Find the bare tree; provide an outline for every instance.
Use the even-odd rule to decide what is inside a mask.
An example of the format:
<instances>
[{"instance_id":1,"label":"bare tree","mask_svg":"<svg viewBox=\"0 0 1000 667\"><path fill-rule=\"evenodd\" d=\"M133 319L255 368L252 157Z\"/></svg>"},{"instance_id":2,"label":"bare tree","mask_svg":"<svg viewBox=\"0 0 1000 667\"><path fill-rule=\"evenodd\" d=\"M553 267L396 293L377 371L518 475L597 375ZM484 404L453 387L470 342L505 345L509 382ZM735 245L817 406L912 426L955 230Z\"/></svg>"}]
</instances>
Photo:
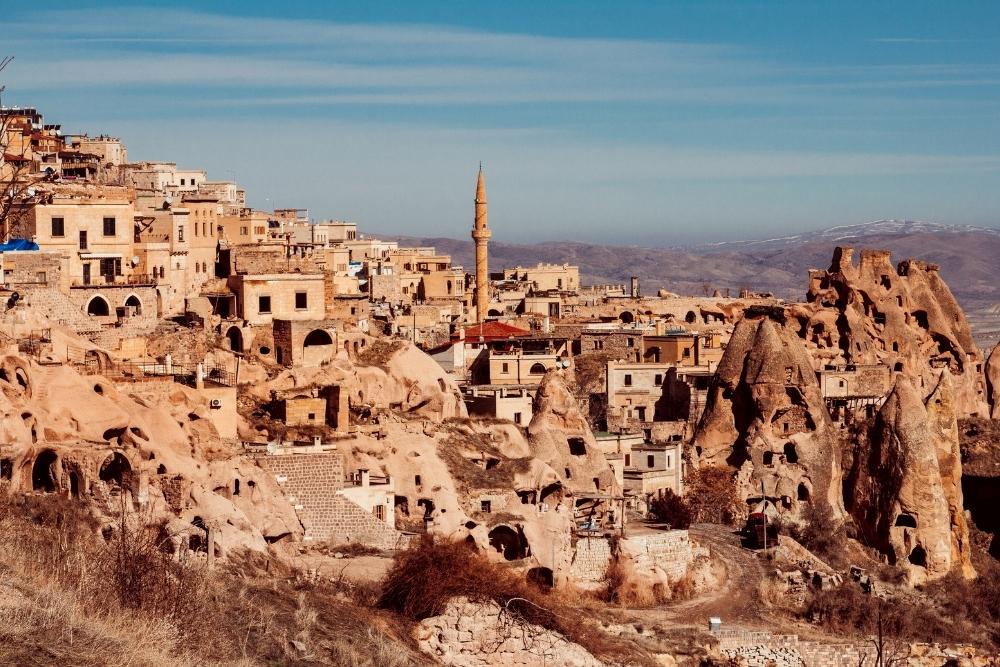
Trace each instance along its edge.
<instances>
[{"instance_id":1,"label":"bare tree","mask_svg":"<svg viewBox=\"0 0 1000 667\"><path fill-rule=\"evenodd\" d=\"M3 231L2 242L7 243L11 237L23 232L22 225L30 208L27 204L34 195L33 187L49 176L33 172L32 129L14 109L7 109L3 103L4 85L0 84L0 221ZM14 61L14 56L0 57L0 74Z\"/></svg>"}]
</instances>

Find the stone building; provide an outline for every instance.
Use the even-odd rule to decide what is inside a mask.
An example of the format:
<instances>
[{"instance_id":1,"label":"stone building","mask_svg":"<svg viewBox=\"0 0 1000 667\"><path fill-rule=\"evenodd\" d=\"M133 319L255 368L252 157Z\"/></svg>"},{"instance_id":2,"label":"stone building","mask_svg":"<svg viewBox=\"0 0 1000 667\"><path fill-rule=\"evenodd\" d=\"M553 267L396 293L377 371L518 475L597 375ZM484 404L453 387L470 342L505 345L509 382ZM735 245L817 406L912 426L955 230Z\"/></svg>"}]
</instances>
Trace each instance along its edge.
<instances>
[{"instance_id":1,"label":"stone building","mask_svg":"<svg viewBox=\"0 0 1000 667\"><path fill-rule=\"evenodd\" d=\"M325 283L323 274L271 273L267 274L237 274L229 278L229 287L236 296L237 314L250 325L270 324L274 319L297 320L322 320L325 316Z\"/></svg>"},{"instance_id":2,"label":"stone building","mask_svg":"<svg viewBox=\"0 0 1000 667\"><path fill-rule=\"evenodd\" d=\"M339 340L337 322L322 319L304 320L293 320L275 317L272 321L272 328L276 362L288 366L319 366L332 360L337 353Z\"/></svg>"},{"instance_id":3,"label":"stone building","mask_svg":"<svg viewBox=\"0 0 1000 667\"><path fill-rule=\"evenodd\" d=\"M503 280L507 281L527 283L531 291L535 292L552 290L573 292L578 290L580 286L579 267L566 264L560 265L539 263L536 267L516 267L503 269Z\"/></svg>"}]
</instances>

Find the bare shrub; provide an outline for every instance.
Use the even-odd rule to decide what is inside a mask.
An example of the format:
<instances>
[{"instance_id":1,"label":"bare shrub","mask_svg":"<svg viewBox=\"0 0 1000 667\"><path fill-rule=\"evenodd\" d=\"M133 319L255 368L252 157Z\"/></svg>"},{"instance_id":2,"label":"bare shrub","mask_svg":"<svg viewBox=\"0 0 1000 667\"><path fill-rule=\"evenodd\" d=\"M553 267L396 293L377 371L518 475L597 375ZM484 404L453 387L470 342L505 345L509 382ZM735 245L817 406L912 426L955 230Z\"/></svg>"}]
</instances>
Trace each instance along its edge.
<instances>
[{"instance_id":1,"label":"bare shrub","mask_svg":"<svg viewBox=\"0 0 1000 667\"><path fill-rule=\"evenodd\" d=\"M147 513L130 511L123 505L118 522L97 560L97 571L121 608L139 610L181 624L200 616L204 603L201 593L206 573L205 567L197 561L176 560L164 549L170 538L163 525L151 522Z\"/></svg>"},{"instance_id":2,"label":"bare shrub","mask_svg":"<svg viewBox=\"0 0 1000 667\"><path fill-rule=\"evenodd\" d=\"M732 471L728 468L717 466L704 466L691 472L686 481L685 499L691 512L691 521L697 523L710 523L732 525L741 519L745 513L744 504L740 501Z\"/></svg>"},{"instance_id":3,"label":"bare shrub","mask_svg":"<svg viewBox=\"0 0 1000 667\"><path fill-rule=\"evenodd\" d=\"M833 567L844 570L851 565L848 555L848 534L844 522L836 519L829 505L822 503L809 503L803 517L805 525L795 524L782 524L782 530L810 551Z\"/></svg>"},{"instance_id":4,"label":"bare shrub","mask_svg":"<svg viewBox=\"0 0 1000 667\"><path fill-rule=\"evenodd\" d=\"M649 511L656 520L669 524L671 528L683 530L688 529L692 521L692 512L684 498L678 495L672 489L665 489L663 494L653 499L649 506Z\"/></svg>"},{"instance_id":5,"label":"bare shrub","mask_svg":"<svg viewBox=\"0 0 1000 667\"><path fill-rule=\"evenodd\" d=\"M473 602L495 602L502 611L498 624L507 635L520 637L530 636L530 626L538 626L557 633L583 646L596 656L618 664L626 656L635 664L654 664L649 657L635 651L634 647L623 647L620 642L602 631L564 597L555 592L546 592L525 580L508 567L490 561L476 551L474 546L461 542L438 540L426 536L397 555L393 566L384 579L378 606L398 613L409 619L418 620L441 614L452 599L465 598Z\"/></svg>"}]
</instances>

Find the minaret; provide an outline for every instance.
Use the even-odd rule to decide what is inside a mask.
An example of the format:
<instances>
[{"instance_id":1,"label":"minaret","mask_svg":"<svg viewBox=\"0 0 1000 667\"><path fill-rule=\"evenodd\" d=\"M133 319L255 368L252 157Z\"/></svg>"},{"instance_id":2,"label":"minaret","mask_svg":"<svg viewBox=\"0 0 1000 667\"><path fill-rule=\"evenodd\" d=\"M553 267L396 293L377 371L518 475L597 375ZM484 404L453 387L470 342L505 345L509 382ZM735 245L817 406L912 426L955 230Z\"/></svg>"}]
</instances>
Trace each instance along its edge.
<instances>
[{"instance_id":1,"label":"minaret","mask_svg":"<svg viewBox=\"0 0 1000 667\"><path fill-rule=\"evenodd\" d=\"M471 235L475 242L476 278L476 311L477 321L481 323L485 321L488 310L489 294L488 252L487 247L491 232L487 225L487 205L484 172L480 163L477 183L475 201L475 213L474 226Z\"/></svg>"}]
</instances>

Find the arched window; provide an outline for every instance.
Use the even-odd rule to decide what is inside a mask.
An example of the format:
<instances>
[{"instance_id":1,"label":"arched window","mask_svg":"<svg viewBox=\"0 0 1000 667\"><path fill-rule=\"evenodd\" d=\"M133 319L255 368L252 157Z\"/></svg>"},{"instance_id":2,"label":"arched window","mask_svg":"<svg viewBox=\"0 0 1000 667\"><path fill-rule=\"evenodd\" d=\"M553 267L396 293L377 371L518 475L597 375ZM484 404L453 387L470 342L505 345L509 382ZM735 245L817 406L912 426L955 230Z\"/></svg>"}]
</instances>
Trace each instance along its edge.
<instances>
[{"instance_id":1,"label":"arched window","mask_svg":"<svg viewBox=\"0 0 1000 667\"><path fill-rule=\"evenodd\" d=\"M529 373L533 375L538 375L545 374L546 370L545 366L541 363L535 363L529 368Z\"/></svg>"},{"instance_id":2,"label":"arched window","mask_svg":"<svg viewBox=\"0 0 1000 667\"><path fill-rule=\"evenodd\" d=\"M327 331L321 329L317 329L310 332L306 337L304 341L304 347L324 345L333 345L333 339Z\"/></svg>"}]
</instances>

